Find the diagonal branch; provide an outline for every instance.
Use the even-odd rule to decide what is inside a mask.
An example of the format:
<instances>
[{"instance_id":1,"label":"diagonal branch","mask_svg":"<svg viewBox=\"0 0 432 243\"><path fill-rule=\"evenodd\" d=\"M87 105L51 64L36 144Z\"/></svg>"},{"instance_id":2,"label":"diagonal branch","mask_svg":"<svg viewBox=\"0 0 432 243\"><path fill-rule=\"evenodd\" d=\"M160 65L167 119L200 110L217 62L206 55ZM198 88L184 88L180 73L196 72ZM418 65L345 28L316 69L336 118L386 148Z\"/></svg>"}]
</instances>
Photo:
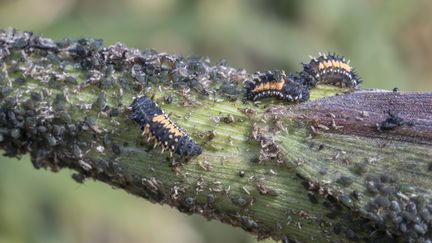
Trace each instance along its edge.
<instances>
[{"instance_id":1,"label":"diagonal branch","mask_svg":"<svg viewBox=\"0 0 432 243\"><path fill-rule=\"evenodd\" d=\"M431 189L432 93L400 93L362 90L293 105L278 103L270 99L258 104L243 101L243 81L251 76L244 71L230 67L222 62L212 66L206 58L185 58L147 50L143 52L127 48L119 43L105 48L101 41L89 39L54 41L9 28L0 32L0 147L7 156L16 157L29 153L34 167L57 171L63 168L70 168L77 171L73 178L80 182L87 178L92 178L120 188L151 201L176 207L182 212L200 214L209 219L216 219L242 228L263 238L271 237L276 240L320 241L363 240L388 240L425 241L431 239L432 216ZM180 126L204 148L202 154L187 160L178 156L171 157L149 143L131 119L129 106L134 98L142 93L150 97ZM317 87L310 96L319 98L328 93L341 93L341 89L330 90L326 87Z\"/></svg>"}]
</instances>

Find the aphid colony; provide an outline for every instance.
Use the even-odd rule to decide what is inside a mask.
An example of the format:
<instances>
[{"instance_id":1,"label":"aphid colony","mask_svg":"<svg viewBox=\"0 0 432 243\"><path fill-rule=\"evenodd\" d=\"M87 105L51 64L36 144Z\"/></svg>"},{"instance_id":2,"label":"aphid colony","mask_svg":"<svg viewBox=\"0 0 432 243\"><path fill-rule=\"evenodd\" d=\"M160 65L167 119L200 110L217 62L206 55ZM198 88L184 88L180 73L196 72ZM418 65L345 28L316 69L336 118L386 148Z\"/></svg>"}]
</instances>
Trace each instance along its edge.
<instances>
[{"instance_id":1,"label":"aphid colony","mask_svg":"<svg viewBox=\"0 0 432 243\"><path fill-rule=\"evenodd\" d=\"M309 100L309 89L318 84L328 84L346 87L355 88L361 81L356 73L347 60L342 57L332 54L327 55L321 54L318 58L312 58L309 63L303 65L303 70L297 75L291 74L287 75L282 71L268 71L264 73L257 72L252 79L245 82L246 98L255 101L267 97L273 97L290 102L303 102ZM200 155L202 151L201 147L193 140L189 137L183 129L174 124L162 110L158 107L156 103L146 96L142 96L135 99L131 105L132 111L132 118L138 125L143 132L143 135L148 135L148 141L155 139L155 147L160 144L162 151L169 150L171 155L174 153L182 157L188 157Z\"/></svg>"},{"instance_id":2,"label":"aphid colony","mask_svg":"<svg viewBox=\"0 0 432 243\"><path fill-rule=\"evenodd\" d=\"M319 84L327 84L345 87L355 88L361 81L354 69L349 65L349 61L342 57L335 54L321 54L316 58L311 56L311 60L308 64L303 64L303 70L297 75L291 74L287 75L282 71L277 71L273 72L269 71L265 73L256 73L252 79L245 82L246 98L255 101L267 97L275 97L290 102L300 102L309 100L309 89Z\"/></svg>"},{"instance_id":3,"label":"aphid colony","mask_svg":"<svg viewBox=\"0 0 432 243\"><path fill-rule=\"evenodd\" d=\"M162 110L158 107L156 103L146 96L142 96L135 99L131 105L132 111L132 118L138 125L145 135L148 135L148 141L155 139L155 148L158 144L162 147L162 151L166 150L170 151L170 154L174 153L184 157L195 156L201 154L202 150L200 146L188 136L184 130L172 122Z\"/></svg>"}]
</instances>

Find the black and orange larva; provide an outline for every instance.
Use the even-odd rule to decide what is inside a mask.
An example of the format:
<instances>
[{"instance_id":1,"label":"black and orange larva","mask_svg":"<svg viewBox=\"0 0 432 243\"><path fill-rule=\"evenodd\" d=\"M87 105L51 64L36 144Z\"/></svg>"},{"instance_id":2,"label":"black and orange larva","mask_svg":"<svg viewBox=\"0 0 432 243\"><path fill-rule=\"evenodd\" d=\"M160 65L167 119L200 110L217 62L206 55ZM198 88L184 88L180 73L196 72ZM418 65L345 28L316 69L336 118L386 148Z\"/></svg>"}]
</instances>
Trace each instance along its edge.
<instances>
[{"instance_id":1,"label":"black and orange larva","mask_svg":"<svg viewBox=\"0 0 432 243\"><path fill-rule=\"evenodd\" d=\"M256 74L252 81L249 80L245 82L246 92L246 98L255 101L267 97L274 97L291 102L298 102L305 101L309 99L309 92L308 87L304 85L302 80L296 76L290 75L287 76L283 71L268 71L264 73L256 73Z\"/></svg>"},{"instance_id":2,"label":"black and orange larva","mask_svg":"<svg viewBox=\"0 0 432 243\"><path fill-rule=\"evenodd\" d=\"M162 152L166 150L170 151L170 154L174 153L184 157L195 156L201 154L202 150L200 146L188 136L184 130L172 122L162 110L158 107L156 103L146 96L142 96L135 99L130 106L132 109L132 118L138 125L143 132L143 135L148 135L148 141L155 139L155 146L160 145L162 148Z\"/></svg>"},{"instance_id":3,"label":"black and orange larva","mask_svg":"<svg viewBox=\"0 0 432 243\"><path fill-rule=\"evenodd\" d=\"M303 64L303 70L300 74L301 79L303 79L308 85L313 86L317 84L327 84L336 85L342 87L349 87L354 88L362 82L355 70L349 65L349 61L343 57L335 54L321 54L320 52L320 56L316 58L311 56L311 60L308 64Z\"/></svg>"}]
</instances>

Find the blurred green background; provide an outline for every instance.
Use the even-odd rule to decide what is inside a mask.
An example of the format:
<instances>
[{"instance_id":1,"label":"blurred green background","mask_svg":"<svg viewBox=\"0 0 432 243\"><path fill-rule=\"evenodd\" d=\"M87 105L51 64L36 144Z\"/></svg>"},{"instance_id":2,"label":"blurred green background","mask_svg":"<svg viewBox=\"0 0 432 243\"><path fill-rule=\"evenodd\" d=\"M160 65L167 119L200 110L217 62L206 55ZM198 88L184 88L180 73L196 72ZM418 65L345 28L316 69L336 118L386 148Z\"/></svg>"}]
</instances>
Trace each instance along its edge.
<instances>
[{"instance_id":1,"label":"blurred green background","mask_svg":"<svg viewBox=\"0 0 432 243\"><path fill-rule=\"evenodd\" d=\"M329 1L243 0L124 0L0 0L0 29L11 25L21 30L29 30L57 40L66 37L91 37L104 39L106 45L119 41L126 43L129 47L157 49L162 52L207 56L215 62L224 57L232 66L252 71L282 68L290 72L300 71L300 62L307 62L309 55L316 55L320 51L334 51L347 57L363 79L363 87L369 87L390 89L397 87L404 91L423 91L432 90L432 1L420 1L333 0ZM191 243L210 242L255 242L254 238L241 230L212 221L207 223L202 217L184 215L166 206L155 205L100 183L87 181L82 186L70 179L72 171L63 171L57 174L32 168L28 156L18 160L0 157L0 242L187 242Z\"/></svg>"}]
</instances>

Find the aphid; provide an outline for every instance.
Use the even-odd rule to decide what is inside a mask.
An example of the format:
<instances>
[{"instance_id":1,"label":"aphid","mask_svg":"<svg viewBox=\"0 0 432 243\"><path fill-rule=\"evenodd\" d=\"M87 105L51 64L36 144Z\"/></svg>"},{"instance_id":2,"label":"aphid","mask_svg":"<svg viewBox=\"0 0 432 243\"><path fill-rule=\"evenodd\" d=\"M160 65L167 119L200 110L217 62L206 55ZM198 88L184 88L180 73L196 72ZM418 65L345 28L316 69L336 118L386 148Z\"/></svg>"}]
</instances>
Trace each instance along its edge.
<instances>
[{"instance_id":1,"label":"aphid","mask_svg":"<svg viewBox=\"0 0 432 243\"><path fill-rule=\"evenodd\" d=\"M135 99L131 105L132 111L132 119L138 124L144 135L148 135L148 141L155 139L155 147L159 144L162 148L162 152L165 150L169 150L171 155L174 153L184 157L200 155L203 152L200 146L188 136L184 130L173 123L161 109L149 98L145 96L142 96Z\"/></svg>"},{"instance_id":2,"label":"aphid","mask_svg":"<svg viewBox=\"0 0 432 243\"><path fill-rule=\"evenodd\" d=\"M239 172L239 176L242 177L246 176L245 175L245 171L241 170Z\"/></svg>"},{"instance_id":3,"label":"aphid","mask_svg":"<svg viewBox=\"0 0 432 243\"><path fill-rule=\"evenodd\" d=\"M78 183L82 184L84 181L86 177L84 177L86 176L80 173L73 173L71 176L73 180L74 180Z\"/></svg>"},{"instance_id":4,"label":"aphid","mask_svg":"<svg viewBox=\"0 0 432 243\"><path fill-rule=\"evenodd\" d=\"M341 176L337 181L340 185L345 186L343 187L349 186L353 183L353 179L347 176Z\"/></svg>"},{"instance_id":5,"label":"aphid","mask_svg":"<svg viewBox=\"0 0 432 243\"><path fill-rule=\"evenodd\" d=\"M381 207L385 208L389 208L391 206L391 202L390 201L387 197L383 196L379 196L375 199L375 203L379 205Z\"/></svg>"},{"instance_id":6,"label":"aphid","mask_svg":"<svg viewBox=\"0 0 432 243\"><path fill-rule=\"evenodd\" d=\"M311 60L308 64L303 64L303 70L300 74L301 79L303 79L308 85L313 86L317 84L326 84L337 85L337 86L354 88L362 82L360 78L354 69L349 65L349 61L343 57L335 54L328 54L328 55L320 53L320 56L316 58L311 56Z\"/></svg>"},{"instance_id":7,"label":"aphid","mask_svg":"<svg viewBox=\"0 0 432 243\"><path fill-rule=\"evenodd\" d=\"M337 234L337 235L341 233L342 229L342 224L338 223L336 223L333 228L334 233Z\"/></svg>"},{"instance_id":8,"label":"aphid","mask_svg":"<svg viewBox=\"0 0 432 243\"><path fill-rule=\"evenodd\" d=\"M387 111L388 115L388 118L379 124L377 124L377 129L380 131L392 130L400 126L407 124L409 125L410 123L405 121L404 119L393 113L389 110Z\"/></svg>"},{"instance_id":9,"label":"aphid","mask_svg":"<svg viewBox=\"0 0 432 243\"><path fill-rule=\"evenodd\" d=\"M187 197L185 200L185 204L190 206L191 205L195 204L194 203L194 199L191 197Z\"/></svg>"},{"instance_id":10,"label":"aphid","mask_svg":"<svg viewBox=\"0 0 432 243\"><path fill-rule=\"evenodd\" d=\"M347 194L344 193L342 194L338 197L341 203L347 207L351 208L352 206L353 208L354 204L352 198Z\"/></svg>"},{"instance_id":11,"label":"aphid","mask_svg":"<svg viewBox=\"0 0 432 243\"><path fill-rule=\"evenodd\" d=\"M246 92L246 98L255 101L267 97L274 97L291 102L296 102L307 101L309 98L309 90L307 86L303 84L303 81L299 78L293 75L286 76L284 72L276 71L277 72L268 71L264 73L257 73L257 76L251 81L249 80L245 82Z\"/></svg>"},{"instance_id":12,"label":"aphid","mask_svg":"<svg viewBox=\"0 0 432 243\"><path fill-rule=\"evenodd\" d=\"M207 196L207 203L208 205L212 205L215 201L215 197L214 194L209 193Z\"/></svg>"}]
</instances>

